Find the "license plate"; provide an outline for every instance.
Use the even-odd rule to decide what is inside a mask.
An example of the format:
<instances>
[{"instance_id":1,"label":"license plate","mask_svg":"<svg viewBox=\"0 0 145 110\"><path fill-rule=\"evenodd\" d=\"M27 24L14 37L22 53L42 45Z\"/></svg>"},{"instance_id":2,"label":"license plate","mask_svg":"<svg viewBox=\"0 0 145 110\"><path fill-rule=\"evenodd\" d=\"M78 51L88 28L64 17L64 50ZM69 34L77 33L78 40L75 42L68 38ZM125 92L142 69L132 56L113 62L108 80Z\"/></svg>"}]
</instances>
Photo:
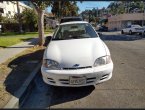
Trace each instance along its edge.
<instances>
[{"instance_id":1,"label":"license plate","mask_svg":"<svg viewBox=\"0 0 145 110\"><path fill-rule=\"evenodd\" d=\"M79 85L86 84L86 78L84 77L71 76L69 81L71 85Z\"/></svg>"}]
</instances>

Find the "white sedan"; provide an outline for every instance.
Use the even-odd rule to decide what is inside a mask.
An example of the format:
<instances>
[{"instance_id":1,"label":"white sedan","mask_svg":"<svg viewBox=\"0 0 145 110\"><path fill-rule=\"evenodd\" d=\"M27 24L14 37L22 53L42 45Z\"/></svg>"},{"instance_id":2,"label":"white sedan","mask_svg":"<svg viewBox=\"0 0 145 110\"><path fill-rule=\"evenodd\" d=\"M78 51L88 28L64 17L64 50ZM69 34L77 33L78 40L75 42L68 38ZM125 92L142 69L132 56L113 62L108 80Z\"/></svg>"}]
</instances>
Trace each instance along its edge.
<instances>
[{"instance_id":1,"label":"white sedan","mask_svg":"<svg viewBox=\"0 0 145 110\"><path fill-rule=\"evenodd\" d=\"M108 80L112 77L113 65L109 50L105 43L100 39L98 34L88 22L82 21L76 21L74 22L68 22L60 24L58 27L55 31L53 36L44 53L43 59L43 63L41 67L41 71L44 82L51 85L57 86L61 86L78 87L83 86L94 85Z\"/></svg>"},{"instance_id":2,"label":"white sedan","mask_svg":"<svg viewBox=\"0 0 145 110\"><path fill-rule=\"evenodd\" d=\"M131 35L135 33L143 34L144 32L144 28L139 25L130 25L128 26L120 31L122 32L120 33L125 34L126 33Z\"/></svg>"}]
</instances>

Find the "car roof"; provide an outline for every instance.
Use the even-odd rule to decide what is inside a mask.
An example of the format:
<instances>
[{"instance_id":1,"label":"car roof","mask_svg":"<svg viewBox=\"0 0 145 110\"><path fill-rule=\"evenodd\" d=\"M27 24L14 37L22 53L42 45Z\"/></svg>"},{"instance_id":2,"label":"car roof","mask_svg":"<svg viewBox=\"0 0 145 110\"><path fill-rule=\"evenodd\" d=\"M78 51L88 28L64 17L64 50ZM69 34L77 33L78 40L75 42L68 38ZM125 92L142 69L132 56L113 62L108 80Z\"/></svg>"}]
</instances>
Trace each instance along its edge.
<instances>
[{"instance_id":1,"label":"car roof","mask_svg":"<svg viewBox=\"0 0 145 110\"><path fill-rule=\"evenodd\" d=\"M71 16L73 17L65 17L61 18L60 23L68 22L75 21L82 21L84 20L80 17L75 17Z\"/></svg>"},{"instance_id":2,"label":"car roof","mask_svg":"<svg viewBox=\"0 0 145 110\"><path fill-rule=\"evenodd\" d=\"M74 24L85 23L89 23L85 21L72 21L70 22L66 22L59 24L61 25Z\"/></svg>"}]
</instances>

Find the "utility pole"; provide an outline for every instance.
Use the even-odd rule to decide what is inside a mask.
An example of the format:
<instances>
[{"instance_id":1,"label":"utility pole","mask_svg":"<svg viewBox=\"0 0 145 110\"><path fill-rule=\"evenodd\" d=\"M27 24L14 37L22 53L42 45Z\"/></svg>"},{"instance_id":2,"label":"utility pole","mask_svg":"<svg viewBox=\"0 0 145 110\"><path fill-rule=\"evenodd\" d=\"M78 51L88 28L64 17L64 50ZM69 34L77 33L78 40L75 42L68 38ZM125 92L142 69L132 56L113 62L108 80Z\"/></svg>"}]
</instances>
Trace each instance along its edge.
<instances>
[{"instance_id":1,"label":"utility pole","mask_svg":"<svg viewBox=\"0 0 145 110\"><path fill-rule=\"evenodd\" d=\"M23 32L22 27L21 18L20 14L19 1L16 1L17 7L18 18L19 26L19 32L22 33Z\"/></svg>"},{"instance_id":2,"label":"utility pole","mask_svg":"<svg viewBox=\"0 0 145 110\"><path fill-rule=\"evenodd\" d=\"M145 10L144 1L143 4L143 15L142 26L144 26L144 22Z\"/></svg>"},{"instance_id":3,"label":"utility pole","mask_svg":"<svg viewBox=\"0 0 145 110\"><path fill-rule=\"evenodd\" d=\"M59 1L59 22L61 18L61 1Z\"/></svg>"}]
</instances>

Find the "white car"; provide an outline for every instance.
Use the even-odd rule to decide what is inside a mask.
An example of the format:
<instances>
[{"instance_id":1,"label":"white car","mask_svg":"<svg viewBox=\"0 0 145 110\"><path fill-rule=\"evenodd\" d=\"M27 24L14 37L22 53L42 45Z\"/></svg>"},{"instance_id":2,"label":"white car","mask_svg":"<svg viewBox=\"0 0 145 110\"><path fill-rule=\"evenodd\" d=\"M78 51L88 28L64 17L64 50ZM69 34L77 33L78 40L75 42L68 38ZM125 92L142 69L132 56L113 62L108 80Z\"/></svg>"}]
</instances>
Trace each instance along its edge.
<instances>
[{"instance_id":1,"label":"white car","mask_svg":"<svg viewBox=\"0 0 145 110\"><path fill-rule=\"evenodd\" d=\"M109 80L112 76L113 67L113 63L110 54L108 47L105 44L99 37L97 33L88 22L82 21L73 21L75 22L71 22L61 23L55 31L53 36L44 53L43 59L43 63L41 67L41 71L44 82L51 85L58 86L63 86L76 87L92 85L103 82Z\"/></svg>"},{"instance_id":2,"label":"white car","mask_svg":"<svg viewBox=\"0 0 145 110\"><path fill-rule=\"evenodd\" d=\"M143 34L144 32L143 26L142 28L140 25L129 25L131 26L127 26L124 30L123 28L121 32L123 34L127 33L125 34L130 34L131 35L135 33Z\"/></svg>"}]
</instances>

